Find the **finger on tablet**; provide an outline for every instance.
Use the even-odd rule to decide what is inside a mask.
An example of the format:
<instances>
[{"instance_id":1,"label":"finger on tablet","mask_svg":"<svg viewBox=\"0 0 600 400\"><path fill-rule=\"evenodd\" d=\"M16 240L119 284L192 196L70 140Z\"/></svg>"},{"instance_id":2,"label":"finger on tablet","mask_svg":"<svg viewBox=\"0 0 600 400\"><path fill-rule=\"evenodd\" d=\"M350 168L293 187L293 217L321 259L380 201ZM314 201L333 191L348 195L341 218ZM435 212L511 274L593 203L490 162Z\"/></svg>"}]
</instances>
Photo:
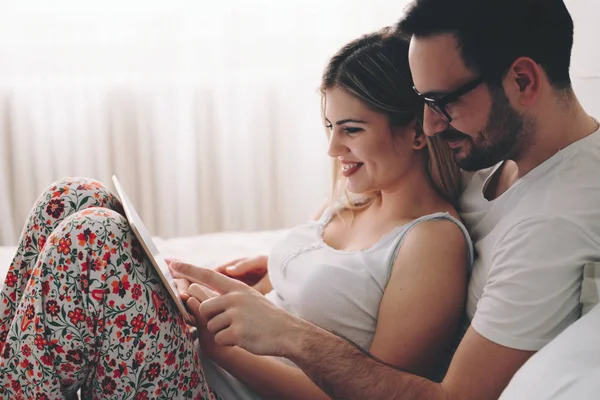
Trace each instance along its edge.
<instances>
[{"instance_id":1,"label":"finger on tablet","mask_svg":"<svg viewBox=\"0 0 600 400\"><path fill-rule=\"evenodd\" d=\"M175 284L179 293L182 298L183 301L186 301L189 297L189 293L188 291L190 284L189 280L182 278L177 278L179 279L174 279Z\"/></svg>"},{"instance_id":2,"label":"finger on tablet","mask_svg":"<svg viewBox=\"0 0 600 400\"><path fill-rule=\"evenodd\" d=\"M200 303L211 298L219 294L217 294L213 291L207 288L202 285L194 283L189 287L188 291L189 295L197 299Z\"/></svg>"}]
</instances>

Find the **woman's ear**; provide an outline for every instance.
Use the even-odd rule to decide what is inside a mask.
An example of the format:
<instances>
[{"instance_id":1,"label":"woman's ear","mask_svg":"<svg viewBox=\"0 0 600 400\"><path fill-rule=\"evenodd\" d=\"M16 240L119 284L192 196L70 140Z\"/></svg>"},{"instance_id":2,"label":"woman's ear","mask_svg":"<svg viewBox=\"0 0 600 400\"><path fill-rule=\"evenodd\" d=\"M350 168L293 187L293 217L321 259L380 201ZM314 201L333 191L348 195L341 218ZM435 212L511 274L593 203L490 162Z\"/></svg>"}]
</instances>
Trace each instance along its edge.
<instances>
[{"instance_id":1,"label":"woman's ear","mask_svg":"<svg viewBox=\"0 0 600 400\"><path fill-rule=\"evenodd\" d=\"M427 147L427 142L426 137L419 123L415 119L409 126L409 128L412 132L413 145L413 149L418 151L423 149Z\"/></svg>"},{"instance_id":2,"label":"woman's ear","mask_svg":"<svg viewBox=\"0 0 600 400\"><path fill-rule=\"evenodd\" d=\"M415 138L413 142L413 149L416 150L422 150L427 147L427 143L426 139L424 135L422 135L420 136Z\"/></svg>"}]
</instances>

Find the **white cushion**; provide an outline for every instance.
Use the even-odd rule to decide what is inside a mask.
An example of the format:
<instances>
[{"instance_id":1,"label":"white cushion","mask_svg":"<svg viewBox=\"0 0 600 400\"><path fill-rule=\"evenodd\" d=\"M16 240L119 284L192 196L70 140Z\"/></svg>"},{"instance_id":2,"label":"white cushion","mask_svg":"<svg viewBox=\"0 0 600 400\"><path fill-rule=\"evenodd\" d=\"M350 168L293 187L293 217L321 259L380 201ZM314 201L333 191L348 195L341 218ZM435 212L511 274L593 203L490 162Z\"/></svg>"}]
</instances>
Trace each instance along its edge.
<instances>
[{"instance_id":1,"label":"white cushion","mask_svg":"<svg viewBox=\"0 0 600 400\"><path fill-rule=\"evenodd\" d=\"M581 297L580 301L582 305L582 314L585 315L595 306L600 303L600 263L596 262L597 263L589 263L584 266Z\"/></svg>"},{"instance_id":2,"label":"white cushion","mask_svg":"<svg viewBox=\"0 0 600 400\"><path fill-rule=\"evenodd\" d=\"M570 400L598 400L600 396L600 306L596 306L580 319L564 331L555 339L537 353L517 372L499 399L503 400L545 400L549 399Z\"/></svg>"}]
</instances>

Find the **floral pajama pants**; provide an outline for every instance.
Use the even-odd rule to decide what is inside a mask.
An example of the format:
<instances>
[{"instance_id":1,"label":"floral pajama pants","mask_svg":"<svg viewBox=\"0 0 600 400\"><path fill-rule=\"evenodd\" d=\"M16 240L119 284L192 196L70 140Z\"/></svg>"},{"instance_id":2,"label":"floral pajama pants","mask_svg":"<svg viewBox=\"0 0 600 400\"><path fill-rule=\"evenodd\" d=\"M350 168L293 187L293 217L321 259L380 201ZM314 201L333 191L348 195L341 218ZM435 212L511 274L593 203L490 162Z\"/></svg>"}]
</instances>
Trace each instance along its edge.
<instances>
[{"instance_id":1,"label":"floral pajama pants","mask_svg":"<svg viewBox=\"0 0 600 400\"><path fill-rule=\"evenodd\" d=\"M0 399L70 399L81 388L81 398L132 399L213 399L218 398L208 387L202 371L197 348L184 321L177 311L124 217L120 203L107 189L97 182L89 179L65 179L51 186L38 199L29 217L0 295Z\"/></svg>"}]
</instances>

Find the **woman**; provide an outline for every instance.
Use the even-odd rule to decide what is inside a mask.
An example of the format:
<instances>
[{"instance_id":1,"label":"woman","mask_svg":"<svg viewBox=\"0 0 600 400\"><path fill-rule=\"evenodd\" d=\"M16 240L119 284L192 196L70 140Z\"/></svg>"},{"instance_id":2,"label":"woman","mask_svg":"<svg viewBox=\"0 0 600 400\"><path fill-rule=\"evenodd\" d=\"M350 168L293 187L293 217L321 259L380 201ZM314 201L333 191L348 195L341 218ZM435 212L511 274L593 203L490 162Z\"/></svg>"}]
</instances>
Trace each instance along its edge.
<instances>
[{"instance_id":1,"label":"woman","mask_svg":"<svg viewBox=\"0 0 600 400\"><path fill-rule=\"evenodd\" d=\"M324 121L330 138L329 154L335 161L336 182L330 207L324 211L318 220L292 229L273 249L268 259L268 270L273 289L266 296L273 303L311 322L346 338L383 361L403 370L431 377L443 373L455 335L459 329L465 298L468 270L472 256L470 240L453 206L459 191L459 171L453 162L449 147L423 134L418 121L423 106L412 89L408 61L408 41L388 28L349 43L334 56L325 71L321 87ZM279 359L257 356L237 347L222 346L215 343L213 334L227 329L235 317L224 312L212 318L210 327L198 312L198 302L207 299L201 294L188 300L188 305L198 318L204 369L210 386L226 398L247 399L264 398L313 399L328 398L301 370ZM238 260L218 269L228 274L227 266L245 270L260 269L267 256L244 260ZM189 296L187 280L178 282L184 295Z\"/></svg>"},{"instance_id":2,"label":"woman","mask_svg":"<svg viewBox=\"0 0 600 400\"><path fill-rule=\"evenodd\" d=\"M390 364L424 375L433 375L451 343L462 314L468 266L471 258L470 242L452 204L458 190L458 172L445 148L423 136L417 121L423 106L412 90L407 60L408 42L387 29L348 44L331 61L323 78L323 110L330 137L329 154L336 159L336 171L342 178L334 193L335 202L318 221L295 228L274 248L269 259L271 279L275 290L268 295L273 302L350 339ZM64 180L50 187L38 200L30 216L0 296L0 398L64 398L81 388L83 398L213 398L213 389L224 398L327 398L301 371L283 360L255 356L240 349L215 345L203 322L199 320L204 372L193 340L132 234L117 200L101 185L91 180ZM361 196L345 195L344 190Z\"/></svg>"}]
</instances>

